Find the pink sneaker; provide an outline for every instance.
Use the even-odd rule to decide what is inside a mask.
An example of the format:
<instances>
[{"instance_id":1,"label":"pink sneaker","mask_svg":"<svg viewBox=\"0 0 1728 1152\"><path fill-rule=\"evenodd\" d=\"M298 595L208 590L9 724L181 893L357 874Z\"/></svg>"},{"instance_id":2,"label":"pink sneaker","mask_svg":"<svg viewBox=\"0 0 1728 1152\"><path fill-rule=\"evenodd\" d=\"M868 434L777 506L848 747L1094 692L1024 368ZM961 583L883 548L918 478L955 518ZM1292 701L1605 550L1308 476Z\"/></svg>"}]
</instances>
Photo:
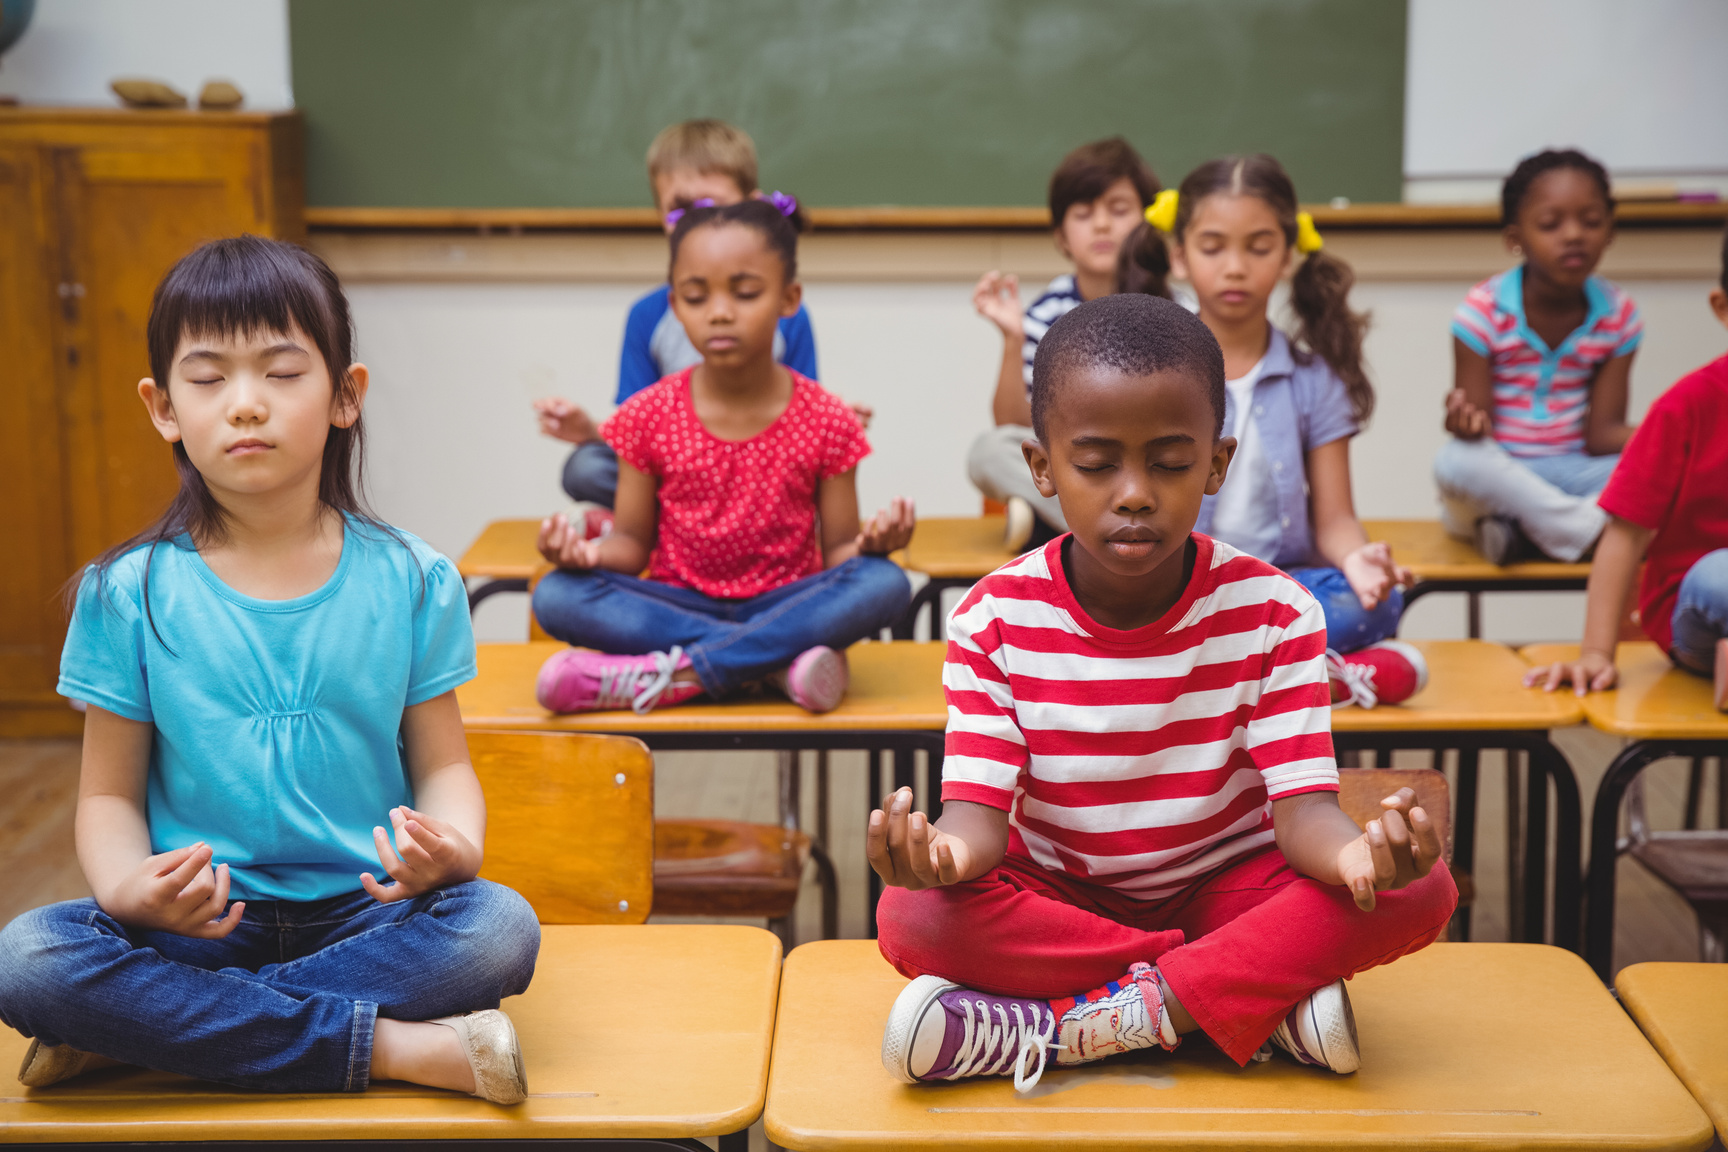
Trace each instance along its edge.
<instances>
[{"instance_id":1,"label":"pink sneaker","mask_svg":"<svg viewBox=\"0 0 1728 1152\"><path fill-rule=\"evenodd\" d=\"M845 654L825 646L817 646L802 652L776 680L792 701L812 713L828 712L839 705L849 685L849 667Z\"/></svg>"},{"instance_id":2,"label":"pink sneaker","mask_svg":"<svg viewBox=\"0 0 1728 1152\"><path fill-rule=\"evenodd\" d=\"M1352 703L1369 710L1379 704L1398 704L1410 698L1425 687L1428 677L1427 665L1420 651L1411 645L1394 640L1380 642L1344 655L1328 649L1326 659L1331 681L1333 708L1342 707Z\"/></svg>"},{"instance_id":3,"label":"pink sneaker","mask_svg":"<svg viewBox=\"0 0 1728 1152\"><path fill-rule=\"evenodd\" d=\"M679 704L703 692L699 682L674 682L674 673L692 666L690 660L676 645L668 652L657 652L644 655L614 655L570 647L555 654L542 666L537 678L536 698L544 708L560 713L629 708L641 715L652 708Z\"/></svg>"}]
</instances>

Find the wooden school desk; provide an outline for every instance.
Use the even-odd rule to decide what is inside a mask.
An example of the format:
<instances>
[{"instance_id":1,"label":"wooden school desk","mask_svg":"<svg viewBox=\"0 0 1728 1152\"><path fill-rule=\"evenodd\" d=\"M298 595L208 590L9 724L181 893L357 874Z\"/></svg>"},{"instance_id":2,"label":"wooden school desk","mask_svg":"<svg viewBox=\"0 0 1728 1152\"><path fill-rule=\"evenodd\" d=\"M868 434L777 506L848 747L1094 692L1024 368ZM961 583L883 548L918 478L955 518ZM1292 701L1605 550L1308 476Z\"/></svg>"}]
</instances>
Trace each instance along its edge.
<instances>
[{"instance_id":1,"label":"wooden school desk","mask_svg":"<svg viewBox=\"0 0 1728 1152\"><path fill-rule=\"evenodd\" d=\"M768 1138L798 1152L888 1148L935 1152L1032 1149L1124 1150L1506 1148L1653 1150L1703 1149L1712 1138L1709 1120L1582 961L1561 949L1529 944L1439 944L1353 978L1349 986L1362 1046L1363 1069L1349 1077L1298 1065L1282 1054L1240 1070L1198 1034L1173 1053L1154 1052L1047 1072L1030 1095L1017 1096L1008 1077L909 1087L893 1079L880 1064L881 1035L893 1000L906 983L866 940L809 943L791 952L784 967L765 1119Z\"/></svg>"},{"instance_id":2,"label":"wooden school desk","mask_svg":"<svg viewBox=\"0 0 1728 1152\"><path fill-rule=\"evenodd\" d=\"M939 810L939 786L947 715L940 678L945 645L937 642L864 642L847 649L852 679L846 697L834 711L813 715L778 695L692 703L639 715L627 710L570 714L551 714L535 701L535 677L542 663L565 645L555 642L478 645L479 677L456 690L466 728L606 732L636 736L656 750L818 750L864 750L872 755L866 790L872 808L882 801L880 754L894 752L894 787L914 785L913 754L922 749L928 756L932 811ZM797 824L799 774L783 759L780 802L782 823ZM818 773L816 845L826 853L829 806L825 774ZM874 872L868 872L872 903L879 889Z\"/></svg>"},{"instance_id":3,"label":"wooden school desk","mask_svg":"<svg viewBox=\"0 0 1728 1152\"><path fill-rule=\"evenodd\" d=\"M1695 963L1644 963L1628 966L1616 975L1615 985L1621 1003L1677 1077L1681 1080L1713 1122L1719 1140L1728 1141L1728 965Z\"/></svg>"},{"instance_id":4,"label":"wooden school desk","mask_svg":"<svg viewBox=\"0 0 1728 1152\"><path fill-rule=\"evenodd\" d=\"M482 1141L603 1139L697 1152L697 1138L718 1136L724 1152L744 1152L747 1130L763 1106L780 965L780 941L760 928L718 925L547 925L530 990L503 1003L519 1034L531 1094L524 1104L508 1108L452 1092L388 1082L362 1093L280 1094L252 1092L141 1069L119 1068L94 1072L45 1089L19 1089L0 1099L0 1143L140 1143L197 1147L193 1142L264 1141L264 1149L334 1141ZM8 1029L0 1029L0 1066L10 1070L21 1061L29 1041Z\"/></svg>"},{"instance_id":5,"label":"wooden school desk","mask_svg":"<svg viewBox=\"0 0 1728 1152\"><path fill-rule=\"evenodd\" d=\"M943 592L950 588L967 588L1014 557L1002 544L1006 518L1000 514L977 517L919 519L910 545L890 557L908 571L924 573L929 581L915 593L904 619L894 630L895 639L912 639L915 620L925 605L931 608L931 638L942 637L941 605Z\"/></svg>"},{"instance_id":6,"label":"wooden school desk","mask_svg":"<svg viewBox=\"0 0 1728 1152\"><path fill-rule=\"evenodd\" d=\"M536 519L490 521L457 562L458 571L464 580L484 578L487 582L472 588L468 594L471 611L487 597L500 592L526 592L534 574L543 562L536 546L541 520Z\"/></svg>"},{"instance_id":7,"label":"wooden school desk","mask_svg":"<svg viewBox=\"0 0 1728 1152\"><path fill-rule=\"evenodd\" d=\"M1473 870L1478 782L1478 757L1483 748L1525 751L1529 758L1522 848L1522 882L1513 901L1513 933L1525 942L1542 943L1547 889L1548 781L1553 783L1556 808L1554 859L1553 943L1576 951L1578 944L1582 820L1578 785L1569 764L1548 739L1551 730L1581 723L1584 713L1572 696L1522 687L1526 666L1514 652L1479 640L1409 642L1423 652L1429 667L1428 687L1405 703L1366 710L1352 706L1332 711L1333 742L1339 751L1425 749L1433 751L1438 768L1445 749L1458 749L1458 774L1454 797L1454 863L1465 874ZM1469 908L1461 908L1458 923L1467 938Z\"/></svg>"},{"instance_id":8,"label":"wooden school desk","mask_svg":"<svg viewBox=\"0 0 1728 1152\"><path fill-rule=\"evenodd\" d=\"M1584 590L1590 565L1546 560L1523 561L1502 567L1491 564L1470 545L1448 535L1437 520L1369 520L1362 523L1371 541L1383 541L1391 546L1395 560L1411 568L1416 583L1405 591L1405 607L1422 596L1437 592L1461 592L1467 594L1468 636L1474 640L1481 636L1480 594L1487 592Z\"/></svg>"},{"instance_id":9,"label":"wooden school desk","mask_svg":"<svg viewBox=\"0 0 1728 1152\"><path fill-rule=\"evenodd\" d=\"M1713 707L1711 680L1681 671L1650 641L1619 643L1616 658L1620 682L1615 690L1585 695L1580 704L1590 726L1629 741L1610 765L1598 787L1591 816L1584 955L1605 982L1611 976L1619 810L1628 785L1650 763L1668 757L1692 757L1728 754L1728 716ZM1531 645L1519 653L1532 666L1578 658L1578 645ZM1571 689L1561 688L1552 695L1572 697Z\"/></svg>"}]
</instances>

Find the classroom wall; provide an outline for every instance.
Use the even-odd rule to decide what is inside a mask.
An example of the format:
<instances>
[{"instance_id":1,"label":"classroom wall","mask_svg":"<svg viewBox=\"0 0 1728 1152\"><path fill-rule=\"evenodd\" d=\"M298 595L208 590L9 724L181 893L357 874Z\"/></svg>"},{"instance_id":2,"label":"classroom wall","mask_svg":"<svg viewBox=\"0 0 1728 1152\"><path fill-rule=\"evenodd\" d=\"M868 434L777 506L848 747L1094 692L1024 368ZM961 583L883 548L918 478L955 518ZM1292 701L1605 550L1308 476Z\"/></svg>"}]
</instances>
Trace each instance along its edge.
<instances>
[{"instance_id":1,"label":"classroom wall","mask_svg":"<svg viewBox=\"0 0 1728 1152\"><path fill-rule=\"evenodd\" d=\"M286 0L38 0L31 26L0 62L0 92L28 103L113 105L117 102L107 85L118 76L164 80L193 100L207 79L228 79L244 92L249 109L268 110L292 107Z\"/></svg>"},{"instance_id":2,"label":"classroom wall","mask_svg":"<svg viewBox=\"0 0 1728 1152\"><path fill-rule=\"evenodd\" d=\"M1728 194L1728 132L1721 129L1720 112L1728 106L1728 72L1720 59L1728 40L1728 4L1710 0L1409 0L1405 120L1405 199L1444 202L1496 199L1499 181L1519 157L1545 147L1577 146L1599 157L1621 181L1642 181Z\"/></svg>"}]
</instances>

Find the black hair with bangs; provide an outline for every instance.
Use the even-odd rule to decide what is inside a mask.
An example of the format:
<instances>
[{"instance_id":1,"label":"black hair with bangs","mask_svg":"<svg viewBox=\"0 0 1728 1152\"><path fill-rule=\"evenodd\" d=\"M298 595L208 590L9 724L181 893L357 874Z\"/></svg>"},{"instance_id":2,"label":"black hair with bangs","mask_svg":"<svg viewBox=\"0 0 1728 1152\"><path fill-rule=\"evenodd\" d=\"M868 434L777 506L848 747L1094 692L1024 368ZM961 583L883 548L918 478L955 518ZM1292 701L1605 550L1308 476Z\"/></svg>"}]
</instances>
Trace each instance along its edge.
<instances>
[{"instance_id":1,"label":"black hair with bangs","mask_svg":"<svg viewBox=\"0 0 1728 1152\"><path fill-rule=\"evenodd\" d=\"M354 361L354 334L348 305L336 275L321 258L293 244L248 234L206 243L179 260L156 288L147 325L148 360L153 379L166 390L172 374L174 356L183 339L300 331L313 342L327 367L333 386L333 405L358 400L350 366ZM138 548L177 543L188 535L194 548L226 538L226 514L191 461L182 442L171 444L180 486L166 510L148 528L103 552L89 565L100 587L107 570L122 556ZM319 488L320 502L405 544L399 534L376 518L366 502L363 487L365 432L362 414L348 427L331 426L323 451ZM144 606L152 631L167 649L150 611L148 558L143 577ZM68 603L75 601L82 573L68 582Z\"/></svg>"}]
</instances>

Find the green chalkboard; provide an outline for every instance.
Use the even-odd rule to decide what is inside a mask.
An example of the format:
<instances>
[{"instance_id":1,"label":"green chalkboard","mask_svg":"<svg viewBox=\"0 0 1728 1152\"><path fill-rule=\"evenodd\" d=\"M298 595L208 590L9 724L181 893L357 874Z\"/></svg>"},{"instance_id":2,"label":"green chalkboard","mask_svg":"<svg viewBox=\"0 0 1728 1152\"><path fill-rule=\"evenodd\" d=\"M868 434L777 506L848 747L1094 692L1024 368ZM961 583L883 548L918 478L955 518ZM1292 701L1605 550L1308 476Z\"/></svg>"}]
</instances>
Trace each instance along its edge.
<instances>
[{"instance_id":1,"label":"green chalkboard","mask_svg":"<svg viewBox=\"0 0 1728 1152\"><path fill-rule=\"evenodd\" d=\"M643 152L657 130L674 120L715 115L743 126L758 143L763 183L818 205L1022 205L1043 203L1049 172L1065 150L1085 140L1122 132L1169 183L1206 157L1234 151L1269 150L1287 163L1304 201L1400 199L1406 10L1403 0L289 0L294 91L308 127L308 192L312 205L402 207L596 207L647 204Z\"/></svg>"}]
</instances>

